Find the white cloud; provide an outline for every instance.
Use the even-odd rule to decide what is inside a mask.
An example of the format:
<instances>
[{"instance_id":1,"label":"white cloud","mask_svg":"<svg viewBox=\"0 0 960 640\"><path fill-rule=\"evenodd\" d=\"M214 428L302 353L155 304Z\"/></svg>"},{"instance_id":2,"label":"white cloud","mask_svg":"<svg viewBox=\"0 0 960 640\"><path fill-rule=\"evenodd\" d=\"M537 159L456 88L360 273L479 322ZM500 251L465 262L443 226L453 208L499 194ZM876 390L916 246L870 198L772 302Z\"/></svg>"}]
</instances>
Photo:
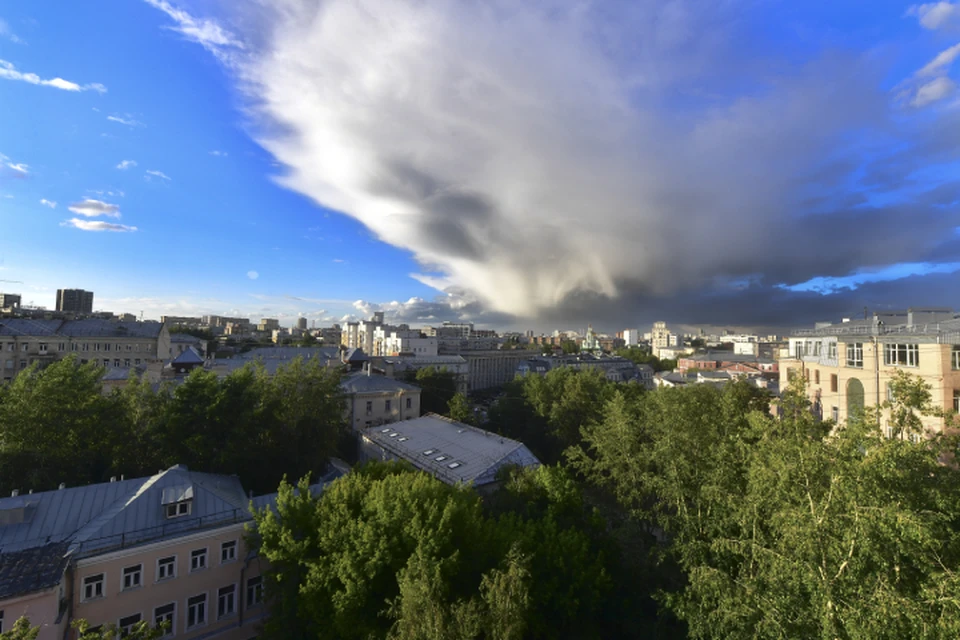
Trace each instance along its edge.
<instances>
[{"instance_id":1,"label":"white cloud","mask_svg":"<svg viewBox=\"0 0 960 640\"><path fill-rule=\"evenodd\" d=\"M68 208L71 212L88 217L93 217L104 216L118 218L120 217L120 211L118 205L107 203L101 200L89 199L85 199L80 202L69 205Z\"/></svg>"},{"instance_id":2,"label":"white cloud","mask_svg":"<svg viewBox=\"0 0 960 640\"><path fill-rule=\"evenodd\" d=\"M911 103L914 107L922 107L941 100L952 94L956 88L956 84L949 77L941 76L934 79L920 86L916 91Z\"/></svg>"},{"instance_id":3,"label":"white cloud","mask_svg":"<svg viewBox=\"0 0 960 640\"><path fill-rule=\"evenodd\" d=\"M929 76L938 74L947 71L960 54L960 42L941 52L931 61L917 72L917 75L924 76Z\"/></svg>"},{"instance_id":4,"label":"white cloud","mask_svg":"<svg viewBox=\"0 0 960 640\"><path fill-rule=\"evenodd\" d=\"M163 179L164 180L170 180L172 179L161 171L155 170L147 170L146 172L147 176L151 176Z\"/></svg>"},{"instance_id":5,"label":"white cloud","mask_svg":"<svg viewBox=\"0 0 960 640\"><path fill-rule=\"evenodd\" d=\"M8 162L6 166L20 177L26 177L29 173L29 166L23 163L12 163Z\"/></svg>"},{"instance_id":6,"label":"white cloud","mask_svg":"<svg viewBox=\"0 0 960 640\"><path fill-rule=\"evenodd\" d=\"M36 85L52 87L63 90L76 92L90 90L100 93L105 93L107 90L105 86L99 83L94 83L82 85L57 77L50 79L42 79L37 74L31 73L25 73L17 70L15 65L5 60L0 59L0 78L5 79L25 82Z\"/></svg>"},{"instance_id":7,"label":"white cloud","mask_svg":"<svg viewBox=\"0 0 960 640\"><path fill-rule=\"evenodd\" d=\"M252 270L247 272L247 277L252 280L257 280L260 274L256 271Z\"/></svg>"},{"instance_id":8,"label":"white cloud","mask_svg":"<svg viewBox=\"0 0 960 640\"><path fill-rule=\"evenodd\" d=\"M6 38L6 39L15 44L26 44L23 40L16 35L10 28L8 23L2 19L0 19L0 37Z\"/></svg>"},{"instance_id":9,"label":"white cloud","mask_svg":"<svg viewBox=\"0 0 960 640\"><path fill-rule=\"evenodd\" d=\"M46 199L42 199L41 198L40 203L41 204L48 207L52 209L55 209L57 205L57 201L51 201Z\"/></svg>"},{"instance_id":10,"label":"white cloud","mask_svg":"<svg viewBox=\"0 0 960 640\"><path fill-rule=\"evenodd\" d=\"M227 152L218 150L213 150L209 152L210 155L220 157L225 157L229 154Z\"/></svg>"},{"instance_id":11,"label":"white cloud","mask_svg":"<svg viewBox=\"0 0 960 640\"><path fill-rule=\"evenodd\" d=\"M949 25L960 23L960 4L944 1L939 2L929 3L918 5L913 5L908 9L907 14L918 18L920 23L925 29L936 30Z\"/></svg>"},{"instance_id":12,"label":"white cloud","mask_svg":"<svg viewBox=\"0 0 960 640\"><path fill-rule=\"evenodd\" d=\"M236 36L213 19L195 17L165 0L143 0L149 5L163 12L175 22L176 26L169 28L179 33L189 40L198 43L216 56L224 63L231 63L231 50L244 50L244 45Z\"/></svg>"},{"instance_id":13,"label":"white cloud","mask_svg":"<svg viewBox=\"0 0 960 640\"><path fill-rule=\"evenodd\" d=\"M345 260L341 259L333 259L332 262L341 264L346 262Z\"/></svg>"},{"instance_id":14,"label":"white cloud","mask_svg":"<svg viewBox=\"0 0 960 640\"><path fill-rule=\"evenodd\" d=\"M110 121L118 123L128 126L133 127L138 126L142 126L144 124L134 119L128 113L123 116L111 115L106 118L109 122Z\"/></svg>"},{"instance_id":15,"label":"white cloud","mask_svg":"<svg viewBox=\"0 0 960 640\"><path fill-rule=\"evenodd\" d=\"M124 170L137 166L137 162L133 160L122 160L116 167L117 169Z\"/></svg>"},{"instance_id":16,"label":"white cloud","mask_svg":"<svg viewBox=\"0 0 960 640\"><path fill-rule=\"evenodd\" d=\"M61 225L75 228L84 231L101 232L105 231L114 232L133 232L137 231L137 227L129 226L116 223L110 223L103 221L93 221L74 218L64 221Z\"/></svg>"}]
</instances>

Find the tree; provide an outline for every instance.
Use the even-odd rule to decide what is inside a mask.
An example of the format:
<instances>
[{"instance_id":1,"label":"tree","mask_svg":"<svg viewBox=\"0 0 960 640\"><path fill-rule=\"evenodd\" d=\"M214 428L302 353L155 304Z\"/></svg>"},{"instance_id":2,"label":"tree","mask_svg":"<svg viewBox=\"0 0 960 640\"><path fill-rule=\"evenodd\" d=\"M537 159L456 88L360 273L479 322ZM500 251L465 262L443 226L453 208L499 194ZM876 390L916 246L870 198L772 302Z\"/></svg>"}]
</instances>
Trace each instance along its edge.
<instances>
[{"instance_id":1,"label":"tree","mask_svg":"<svg viewBox=\"0 0 960 640\"><path fill-rule=\"evenodd\" d=\"M439 368L433 367L424 367L414 371L408 372L403 376L404 380L421 388L421 412L428 413L446 414L449 404L457 392L457 375L443 367Z\"/></svg>"},{"instance_id":2,"label":"tree","mask_svg":"<svg viewBox=\"0 0 960 640\"><path fill-rule=\"evenodd\" d=\"M39 633L40 627L32 627L27 617L23 616L16 620L9 631L0 633L0 640L35 640Z\"/></svg>"},{"instance_id":3,"label":"tree","mask_svg":"<svg viewBox=\"0 0 960 640\"><path fill-rule=\"evenodd\" d=\"M580 352L581 348L579 344L572 340L565 340L561 342L561 349L564 354L575 354Z\"/></svg>"},{"instance_id":4,"label":"tree","mask_svg":"<svg viewBox=\"0 0 960 640\"><path fill-rule=\"evenodd\" d=\"M85 620L81 619L72 623L72 628L77 631L78 640L114 640L122 635L117 626L111 623L94 629ZM142 621L123 633L122 637L131 640L158 640L166 635L169 628L169 622L159 627L150 626L147 622ZM33 627L27 617L23 616L16 621L10 631L0 633L0 640L35 640L39 634L40 627Z\"/></svg>"},{"instance_id":5,"label":"tree","mask_svg":"<svg viewBox=\"0 0 960 640\"><path fill-rule=\"evenodd\" d=\"M453 420L467 424L474 424L474 416L472 408L465 395L458 393L453 396L448 404L448 417Z\"/></svg>"}]
</instances>

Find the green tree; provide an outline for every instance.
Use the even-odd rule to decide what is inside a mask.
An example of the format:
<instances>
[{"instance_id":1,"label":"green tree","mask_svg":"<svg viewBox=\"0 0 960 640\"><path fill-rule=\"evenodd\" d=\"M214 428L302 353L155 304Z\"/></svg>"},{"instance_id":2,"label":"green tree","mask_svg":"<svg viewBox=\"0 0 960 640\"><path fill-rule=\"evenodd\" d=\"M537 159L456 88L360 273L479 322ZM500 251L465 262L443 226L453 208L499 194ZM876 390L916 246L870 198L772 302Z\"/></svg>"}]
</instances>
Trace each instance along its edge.
<instances>
[{"instance_id":1,"label":"green tree","mask_svg":"<svg viewBox=\"0 0 960 640\"><path fill-rule=\"evenodd\" d=\"M474 424L474 414L471 406L465 395L458 393L453 396L448 404L448 409L447 416L453 420L467 424Z\"/></svg>"},{"instance_id":2,"label":"green tree","mask_svg":"<svg viewBox=\"0 0 960 640\"><path fill-rule=\"evenodd\" d=\"M424 367L415 371L404 373L403 380L421 387L421 413L427 413L446 414L449 404L457 392L457 375L443 367L439 368L433 367Z\"/></svg>"},{"instance_id":3,"label":"green tree","mask_svg":"<svg viewBox=\"0 0 960 640\"><path fill-rule=\"evenodd\" d=\"M27 617L23 616L16 620L9 631L0 633L0 640L35 640L39 633L40 627L32 627Z\"/></svg>"},{"instance_id":4,"label":"green tree","mask_svg":"<svg viewBox=\"0 0 960 640\"><path fill-rule=\"evenodd\" d=\"M86 620L81 619L73 622L71 626L77 633L77 640L116 640L121 637L127 640L158 640L166 636L171 626L167 621L160 627L153 626L144 620L121 632L118 626L111 623L92 628Z\"/></svg>"},{"instance_id":5,"label":"green tree","mask_svg":"<svg viewBox=\"0 0 960 640\"><path fill-rule=\"evenodd\" d=\"M570 340L564 340L561 344L561 349L564 354L575 354L580 352L581 348L579 344L574 341Z\"/></svg>"}]
</instances>

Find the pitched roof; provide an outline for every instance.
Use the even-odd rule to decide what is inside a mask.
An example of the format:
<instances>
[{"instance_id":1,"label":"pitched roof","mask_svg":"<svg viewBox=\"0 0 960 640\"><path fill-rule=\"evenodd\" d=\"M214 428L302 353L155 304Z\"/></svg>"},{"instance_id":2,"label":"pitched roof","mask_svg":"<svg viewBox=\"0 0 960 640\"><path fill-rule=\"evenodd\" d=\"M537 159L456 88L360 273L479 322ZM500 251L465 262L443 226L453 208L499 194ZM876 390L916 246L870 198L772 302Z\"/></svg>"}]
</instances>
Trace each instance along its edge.
<instances>
[{"instance_id":1,"label":"pitched roof","mask_svg":"<svg viewBox=\"0 0 960 640\"><path fill-rule=\"evenodd\" d=\"M118 322L118 321L90 318L81 320L65 321L58 333L70 337L106 337L157 338L165 325L158 322Z\"/></svg>"},{"instance_id":2,"label":"pitched roof","mask_svg":"<svg viewBox=\"0 0 960 640\"><path fill-rule=\"evenodd\" d=\"M66 555L67 543L57 542L22 550L0 554L0 600L2 600L40 591L56 586L61 581L68 559Z\"/></svg>"},{"instance_id":3,"label":"pitched roof","mask_svg":"<svg viewBox=\"0 0 960 640\"><path fill-rule=\"evenodd\" d=\"M507 465L537 466L541 463L528 448L520 442L433 414L428 414L422 417L378 427L366 428L362 436L395 456L407 460L415 467L431 474L449 484L465 483L479 486L495 482L498 470Z\"/></svg>"},{"instance_id":4,"label":"pitched roof","mask_svg":"<svg viewBox=\"0 0 960 640\"><path fill-rule=\"evenodd\" d=\"M369 357L365 354L361 348L349 348L344 354L344 362L363 362L369 360Z\"/></svg>"},{"instance_id":5,"label":"pitched roof","mask_svg":"<svg viewBox=\"0 0 960 640\"><path fill-rule=\"evenodd\" d=\"M57 331L64 321L62 320L37 320L26 318L14 318L8 319L0 320L0 336L8 336L12 337L27 336L34 336L41 337L55 335Z\"/></svg>"},{"instance_id":6,"label":"pitched roof","mask_svg":"<svg viewBox=\"0 0 960 640\"><path fill-rule=\"evenodd\" d=\"M395 379L380 375L369 375L365 372L359 372L354 374L344 377L340 385L342 390L346 393L352 394L363 393L385 393L405 391L420 391L420 387Z\"/></svg>"},{"instance_id":7,"label":"pitched roof","mask_svg":"<svg viewBox=\"0 0 960 640\"><path fill-rule=\"evenodd\" d=\"M195 365L204 363L204 359L193 346L189 346L175 358L172 360L172 364L185 364L183 365L191 364Z\"/></svg>"}]
</instances>

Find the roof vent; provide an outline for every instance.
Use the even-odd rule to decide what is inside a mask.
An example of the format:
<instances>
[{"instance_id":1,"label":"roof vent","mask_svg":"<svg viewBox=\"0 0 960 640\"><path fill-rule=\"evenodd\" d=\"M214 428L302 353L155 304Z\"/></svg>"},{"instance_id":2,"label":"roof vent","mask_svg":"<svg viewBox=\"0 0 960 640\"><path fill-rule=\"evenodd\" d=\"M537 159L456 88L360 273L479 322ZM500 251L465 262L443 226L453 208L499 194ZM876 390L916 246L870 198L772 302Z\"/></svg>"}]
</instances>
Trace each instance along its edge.
<instances>
[{"instance_id":1,"label":"roof vent","mask_svg":"<svg viewBox=\"0 0 960 640\"><path fill-rule=\"evenodd\" d=\"M18 489L14 489L11 493L11 497L16 497L19 495L19 491Z\"/></svg>"},{"instance_id":2,"label":"roof vent","mask_svg":"<svg viewBox=\"0 0 960 640\"><path fill-rule=\"evenodd\" d=\"M117 479L116 476L111 476L110 478L110 482L112 483L116 482Z\"/></svg>"},{"instance_id":3,"label":"roof vent","mask_svg":"<svg viewBox=\"0 0 960 640\"><path fill-rule=\"evenodd\" d=\"M60 483L58 487L58 490L62 490L66 488L66 483Z\"/></svg>"}]
</instances>

